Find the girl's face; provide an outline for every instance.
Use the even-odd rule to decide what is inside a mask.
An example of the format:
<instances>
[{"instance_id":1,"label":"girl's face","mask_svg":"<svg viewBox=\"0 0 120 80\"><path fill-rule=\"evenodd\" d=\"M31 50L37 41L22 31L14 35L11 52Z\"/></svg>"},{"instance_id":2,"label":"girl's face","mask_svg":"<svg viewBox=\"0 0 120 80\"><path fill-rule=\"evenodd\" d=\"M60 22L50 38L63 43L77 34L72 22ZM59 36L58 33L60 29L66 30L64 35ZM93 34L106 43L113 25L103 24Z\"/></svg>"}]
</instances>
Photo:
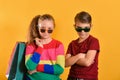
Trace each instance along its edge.
<instances>
[{"instance_id":1,"label":"girl's face","mask_svg":"<svg viewBox=\"0 0 120 80\"><path fill-rule=\"evenodd\" d=\"M76 22L75 26L75 30L76 30L80 38L81 39L85 39L89 36L89 32L91 27L90 23L86 23Z\"/></svg>"},{"instance_id":2,"label":"girl's face","mask_svg":"<svg viewBox=\"0 0 120 80\"><path fill-rule=\"evenodd\" d=\"M46 39L51 38L51 33L53 32L54 26L53 21L51 20L45 20L41 21L41 19L38 23L38 25L39 33L42 39Z\"/></svg>"}]
</instances>

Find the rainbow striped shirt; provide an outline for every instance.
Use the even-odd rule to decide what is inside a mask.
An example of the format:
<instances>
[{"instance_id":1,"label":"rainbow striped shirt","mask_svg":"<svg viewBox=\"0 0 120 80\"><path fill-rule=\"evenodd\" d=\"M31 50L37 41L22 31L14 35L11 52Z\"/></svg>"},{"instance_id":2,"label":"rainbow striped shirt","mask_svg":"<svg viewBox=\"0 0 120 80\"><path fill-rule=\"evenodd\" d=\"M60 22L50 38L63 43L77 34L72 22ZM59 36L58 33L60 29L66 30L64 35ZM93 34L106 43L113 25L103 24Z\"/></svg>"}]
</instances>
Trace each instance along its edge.
<instances>
[{"instance_id":1,"label":"rainbow striped shirt","mask_svg":"<svg viewBox=\"0 0 120 80\"><path fill-rule=\"evenodd\" d=\"M27 73L27 75L30 79L31 80L60 80L59 76L61 75L59 74L62 74L64 70L65 61L64 54L64 48L62 43L61 42L54 39L52 39L52 41L50 43L42 45L44 46L43 48L41 47L36 46L34 43L30 44L29 43L26 47L25 58L25 64L27 68L27 69L31 71L36 69L37 71L38 72L34 73L31 75Z\"/></svg>"}]
</instances>

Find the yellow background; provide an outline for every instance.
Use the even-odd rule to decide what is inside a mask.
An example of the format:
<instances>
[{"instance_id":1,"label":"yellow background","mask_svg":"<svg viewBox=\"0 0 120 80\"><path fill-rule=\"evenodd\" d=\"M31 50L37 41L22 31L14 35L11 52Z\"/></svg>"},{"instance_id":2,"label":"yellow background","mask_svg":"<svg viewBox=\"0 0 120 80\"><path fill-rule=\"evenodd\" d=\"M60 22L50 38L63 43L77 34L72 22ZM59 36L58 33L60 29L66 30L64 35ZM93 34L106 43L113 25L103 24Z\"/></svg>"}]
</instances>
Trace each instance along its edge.
<instances>
[{"instance_id":1,"label":"yellow background","mask_svg":"<svg viewBox=\"0 0 120 80\"><path fill-rule=\"evenodd\" d=\"M18 41L26 41L26 37L28 26L31 20L35 15L40 14L48 13L52 15L53 15L56 21L56 26L55 30L53 34L53 38L57 39L63 42L66 51L68 44L71 40L75 39L78 37L73 27L74 22L73 21L75 15L79 12L85 10L83 11L87 11L92 15L93 21L93 25L92 29L90 33L99 39L101 47L101 50L99 58L99 80L120 80L120 34L120 8L119 10L120 4L120 0L0 0L0 80L6 80L5 78L5 74L8 64L9 58L11 54L13 48L17 40ZM69 69L70 68L66 68L64 72L61 76L62 80L66 80Z\"/></svg>"}]
</instances>

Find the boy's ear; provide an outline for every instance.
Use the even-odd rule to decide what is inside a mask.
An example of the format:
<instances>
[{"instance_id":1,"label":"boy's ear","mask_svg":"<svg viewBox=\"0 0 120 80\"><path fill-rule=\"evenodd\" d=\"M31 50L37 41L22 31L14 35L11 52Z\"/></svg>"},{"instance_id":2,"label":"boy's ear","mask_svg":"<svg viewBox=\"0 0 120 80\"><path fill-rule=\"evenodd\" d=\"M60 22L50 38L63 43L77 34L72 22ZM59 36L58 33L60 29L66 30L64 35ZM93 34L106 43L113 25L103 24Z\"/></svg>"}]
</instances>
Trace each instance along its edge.
<instances>
[{"instance_id":1,"label":"boy's ear","mask_svg":"<svg viewBox=\"0 0 120 80\"><path fill-rule=\"evenodd\" d=\"M74 27L77 25L73 24Z\"/></svg>"},{"instance_id":2,"label":"boy's ear","mask_svg":"<svg viewBox=\"0 0 120 80\"><path fill-rule=\"evenodd\" d=\"M94 26L92 25L94 24L90 24L90 27Z\"/></svg>"}]
</instances>

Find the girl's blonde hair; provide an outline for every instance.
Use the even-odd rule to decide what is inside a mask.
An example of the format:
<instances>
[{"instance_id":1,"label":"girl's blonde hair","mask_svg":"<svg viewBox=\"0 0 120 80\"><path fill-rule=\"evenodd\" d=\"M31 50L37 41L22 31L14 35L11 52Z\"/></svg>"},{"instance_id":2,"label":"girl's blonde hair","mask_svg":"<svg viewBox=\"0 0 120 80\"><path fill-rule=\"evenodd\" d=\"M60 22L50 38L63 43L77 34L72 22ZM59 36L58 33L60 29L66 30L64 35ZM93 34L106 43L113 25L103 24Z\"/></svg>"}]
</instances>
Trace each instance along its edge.
<instances>
[{"instance_id":1,"label":"girl's blonde hair","mask_svg":"<svg viewBox=\"0 0 120 80\"><path fill-rule=\"evenodd\" d=\"M40 38L39 32L38 29L38 24L39 20L43 20L41 21L48 20L52 20L55 27L55 21L53 17L49 14L45 14L43 15L38 15L33 18L29 26L28 36L27 41L28 45L29 43L33 43L35 38Z\"/></svg>"}]
</instances>

